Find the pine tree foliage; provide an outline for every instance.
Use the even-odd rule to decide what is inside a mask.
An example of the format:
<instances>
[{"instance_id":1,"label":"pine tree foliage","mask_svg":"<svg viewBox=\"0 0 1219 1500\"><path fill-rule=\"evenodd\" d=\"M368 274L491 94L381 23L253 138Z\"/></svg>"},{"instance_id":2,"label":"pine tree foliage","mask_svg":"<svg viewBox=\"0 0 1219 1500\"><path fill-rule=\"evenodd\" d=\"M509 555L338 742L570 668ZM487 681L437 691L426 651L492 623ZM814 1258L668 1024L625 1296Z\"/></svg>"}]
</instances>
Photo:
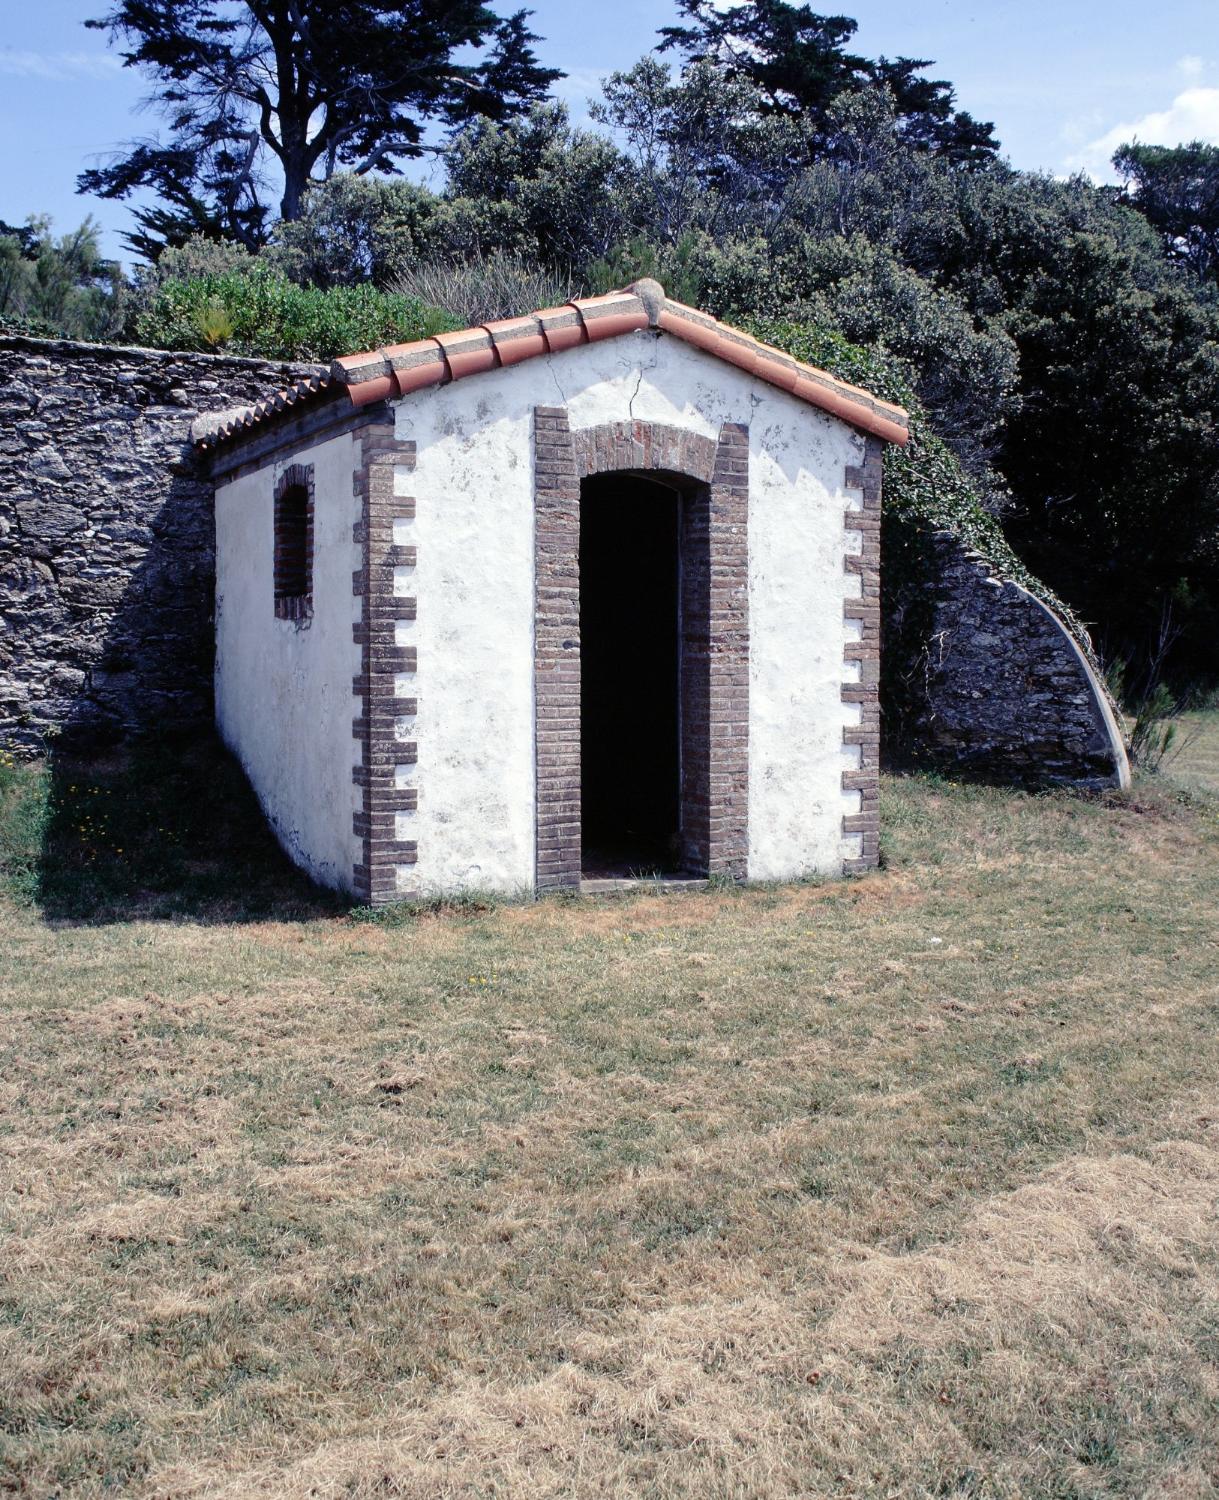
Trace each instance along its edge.
<instances>
[{"instance_id":1,"label":"pine tree foliage","mask_svg":"<svg viewBox=\"0 0 1219 1500\"><path fill-rule=\"evenodd\" d=\"M1201 279L1219 284L1219 146L1196 141L1172 147L1134 143L1121 146L1112 161L1126 183L1126 199L1164 236L1168 253Z\"/></svg>"},{"instance_id":2,"label":"pine tree foliage","mask_svg":"<svg viewBox=\"0 0 1219 1500\"><path fill-rule=\"evenodd\" d=\"M689 62L709 62L729 77L746 81L762 93L771 112L799 116L819 130L826 125L831 106L845 95L881 84L892 92L902 133L910 143L962 166L979 166L993 159L999 150L992 126L957 108L952 84L924 76L933 63L923 58L869 59L847 50L859 27L849 16L816 14L808 4L794 5L784 0L750 0L725 7L714 0L677 0L685 23L661 28L661 50L675 49Z\"/></svg>"}]
</instances>

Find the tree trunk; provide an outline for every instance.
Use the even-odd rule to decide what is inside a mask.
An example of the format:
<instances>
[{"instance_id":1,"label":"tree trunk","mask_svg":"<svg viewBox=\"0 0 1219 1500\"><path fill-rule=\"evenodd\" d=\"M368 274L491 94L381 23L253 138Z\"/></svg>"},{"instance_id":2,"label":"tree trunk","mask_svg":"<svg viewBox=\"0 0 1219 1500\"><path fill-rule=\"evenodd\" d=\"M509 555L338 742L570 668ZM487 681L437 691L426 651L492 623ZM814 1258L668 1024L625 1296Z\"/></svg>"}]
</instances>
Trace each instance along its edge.
<instances>
[{"instance_id":1,"label":"tree trunk","mask_svg":"<svg viewBox=\"0 0 1219 1500\"><path fill-rule=\"evenodd\" d=\"M285 221L294 221L301 217L304 193L307 185L307 172L299 161L285 155L284 163L285 181L283 194L281 200L281 218Z\"/></svg>"}]
</instances>

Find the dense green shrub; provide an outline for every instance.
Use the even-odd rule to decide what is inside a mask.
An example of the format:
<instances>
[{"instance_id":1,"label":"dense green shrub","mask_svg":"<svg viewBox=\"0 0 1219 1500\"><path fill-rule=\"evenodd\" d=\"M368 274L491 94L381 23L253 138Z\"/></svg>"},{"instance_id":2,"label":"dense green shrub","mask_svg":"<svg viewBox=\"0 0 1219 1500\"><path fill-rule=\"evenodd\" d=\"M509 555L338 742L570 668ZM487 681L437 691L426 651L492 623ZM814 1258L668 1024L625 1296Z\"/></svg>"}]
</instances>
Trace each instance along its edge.
<instances>
[{"instance_id":1,"label":"dense green shrub","mask_svg":"<svg viewBox=\"0 0 1219 1500\"><path fill-rule=\"evenodd\" d=\"M788 290L792 319L831 325L856 344L884 349L904 361L913 386L933 420L935 429L960 459L991 509L1002 510L1008 495L990 468L1007 426L1020 409L1019 365L1015 344L999 322L977 320L958 299L902 263L888 248L871 244L859 237L818 241L806 235L784 255L782 283Z\"/></svg>"},{"instance_id":2,"label":"dense green shrub","mask_svg":"<svg viewBox=\"0 0 1219 1500\"><path fill-rule=\"evenodd\" d=\"M884 463L882 604L885 632L881 689L886 756L893 762L903 760L918 737L909 728L920 716L924 661L931 634L931 601L936 571L930 545L936 532L947 532L985 560L999 576L1018 582L1057 612L1095 663L1089 636L1070 608L1020 562L978 488L947 444L936 434L902 361L884 351L859 347L825 326L772 319L749 320L750 333L799 359L907 408L911 435L906 447L886 446Z\"/></svg>"},{"instance_id":3,"label":"dense green shrub","mask_svg":"<svg viewBox=\"0 0 1219 1500\"><path fill-rule=\"evenodd\" d=\"M137 267L133 282L136 317L151 303L158 288L167 282L192 280L196 278L246 272L255 264L255 256L242 245L197 234L190 237L183 244L165 249L154 264Z\"/></svg>"},{"instance_id":4,"label":"dense green shrub","mask_svg":"<svg viewBox=\"0 0 1219 1500\"><path fill-rule=\"evenodd\" d=\"M504 248L565 269L575 268L609 248L624 235L624 186L620 155L614 143L597 133L572 127L565 106L555 103L535 104L526 115L506 122L478 121L455 136L446 154L447 194L460 218L435 225L430 249L443 255L438 237L442 232L451 242L459 227L469 232L481 214L490 215L499 239L482 238L478 248L483 255Z\"/></svg>"},{"instance_id":5,"label":"dense green shrub","mask_svg":"<svg viewBox=\"0 0 1219 1500\"><path fill-rule=\"evenodd\" d=\"M295 282L325 288L369 283L385 288L404 268L431 254L437 240L434 222L445 206L445 199L408 179L342 173L308 190L299 219L279 223L263 256L267 263Z\"/></svg>"},{"instance_id":6,"label":"dense green shrub","mask_svg":"<svg viewBox=\"0 0 1219 1500\"><path fill-rule=\"evenodd\" d=\"M422 337L457 326L448 314L408 296L380 291L368 285L325 289L299 286L256 259L247 267L161 283L136 322L136 336L147 346L176 350L219 351L264 358L325 362L338 355Z\"/></svg>"},{"instance_id":7,"label":"dense green shrub","mask_svg":"<svg viewBox=\"0 0 1219 1500\"><path fill-rule=\"evenodd\" d=\"M954 298L899 262L892 252L863 240L785 234L781 253L763 238L718 242L703 231L689 231L674 245L659 245L640 236L592 264L586 278L594 291L607 291L645 275L659 279L671 296L735 323L767 316L839 331L849 340L898 357L910 387L926 408L936 430L962 462L989 510L1001 511L1009 501L1006 488L990 466L1006 423L1019 410L1018 363L1014 342L1000 325L981 326Z\"/></svg>"},{"instance_id":8,"label":"dense green shrub","mask_svg":"<svg viewBox=\"0 0 1219 1500\"><path fill-rule=\"evenodd\" d=\"M325 287L368 282L383 288L428 266L506 254L567 274L620 239L624 230L620 160L614 144L592 131L572 128L565 106L549 101L508 122L479 119L455 135L445 150L446 190L442 195L405 179L341 173L309 189L298 220L278 223L264 259L294 281Z\"/></svg>"},{"instance_id":9,"label":"dense green shrub","mask_svg":"<svg viewBox=\"0 0 1219 1500\"><path fill-rule=\"evenodd\" d=\"M903 361L881 350L860 347L825 326L773 319L753 319L745 324L751 334L803 361L905 407L910 416L910 440L906 448L886 447L884 499L886 514L917 532L949 531L985 559L1001 574L1033 590L1058 612L1070 615L1066 605L1029 573L1010 546L997 519L987 510L975 484L930 422ZM886 556L886 567L901 567L901 559Z\"/></svg>"}]
</instances>

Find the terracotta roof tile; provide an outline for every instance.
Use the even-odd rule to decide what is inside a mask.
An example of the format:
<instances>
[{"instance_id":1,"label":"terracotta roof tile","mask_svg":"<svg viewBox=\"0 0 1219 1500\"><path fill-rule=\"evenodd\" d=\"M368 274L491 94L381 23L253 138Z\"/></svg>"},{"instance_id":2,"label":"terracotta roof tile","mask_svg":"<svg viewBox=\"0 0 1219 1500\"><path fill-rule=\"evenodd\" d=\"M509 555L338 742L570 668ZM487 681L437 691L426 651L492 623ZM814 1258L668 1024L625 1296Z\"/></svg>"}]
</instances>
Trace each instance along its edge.
<instances>
[{"instance_id":1,"label":"terracotta roof tile","mask_svg":"<svg viewBox=\"0 0 1219 1500\"><path fill-rule=\"evenodd\" d=\"M667 298L659 284L645 279L629 288L465 330L338 358L327 375L313 378L241 414L227 414L228 422L198 441L208 448L299 400L310 398L329 385L344 386L353 405L362 406L519 362L652 327L699 348L857 428L899 445L908 441L907 412L825 372L803 363L700 311Z\"/></svg>"},{"instance_id":2,"label":"terracotta roof tile","mask_svg":"<svg viewBox=\"0 0 1219 1500\"><path fill-rule=\"evenodd\" d=\"M195 446L204 450L213 448L251 427L300 404L310 402L334 384L328 371L320 371L315 375L305 378L248 408L235 408L216 414L202 413L193 421L191 431Z\"/></svg>"}]
</instances>

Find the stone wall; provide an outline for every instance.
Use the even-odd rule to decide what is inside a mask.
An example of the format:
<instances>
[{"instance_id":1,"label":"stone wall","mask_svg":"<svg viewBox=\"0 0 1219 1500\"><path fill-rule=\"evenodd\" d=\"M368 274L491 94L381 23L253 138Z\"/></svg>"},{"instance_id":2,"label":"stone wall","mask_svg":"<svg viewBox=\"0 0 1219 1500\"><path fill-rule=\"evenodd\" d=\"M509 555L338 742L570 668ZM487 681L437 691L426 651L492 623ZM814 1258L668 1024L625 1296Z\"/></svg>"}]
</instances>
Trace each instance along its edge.
<instances>
[{"instance_id":1,"label":"stone wall","mask_svg":"<svg viewBox=\"0 0 1219 1500\"><path fill-rule=\"evenodd\" d=\"M189 447L189 423L198 412L248 404L307 372L306 368L244 359L5 337L0 338L0 741L26 754L42 749L49 731L99 741L149 729L181 729L212 720L214 534L211 485Z\"/></svg>"},{"instance_id":2,"label":"stone wall","mask_svg":"<svg viewBox=\"0 0 1219 1500\"><path fill-rule=\"evenodd\" d=\"M916 756L956 773L1030 785L1058 783L1097 787L1129 784L1130 771L1122 734L1108 695L1083 651L1057 614L1019 584L996 577L988 565L947 532L930 537L931 617L921 661L915 667L920 708L912 729Z\"/></svg>"}]
</instances>

